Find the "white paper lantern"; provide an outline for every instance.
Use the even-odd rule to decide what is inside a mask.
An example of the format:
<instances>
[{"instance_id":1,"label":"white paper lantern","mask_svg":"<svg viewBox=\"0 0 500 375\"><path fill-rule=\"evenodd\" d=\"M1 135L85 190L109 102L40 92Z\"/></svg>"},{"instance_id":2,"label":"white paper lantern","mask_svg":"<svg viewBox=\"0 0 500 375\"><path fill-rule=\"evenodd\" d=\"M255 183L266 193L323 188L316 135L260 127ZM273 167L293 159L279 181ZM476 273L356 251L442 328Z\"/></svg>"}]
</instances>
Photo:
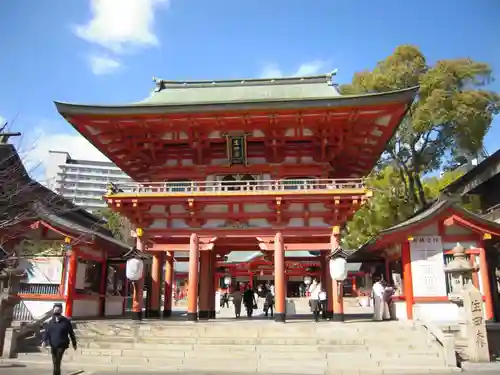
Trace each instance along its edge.
<instances>
[{"instance_id":1,"label":"white paper lantern","mask_svg":"<svg viewBox=\"0 0 500 375\"><path fill-rule=\"evenodd\" d=\"M143 261L139 259L133 258L134 259L129 259L126 264L126 276L129 280L134 281L140 280L143 274Z\"/></svg>"},{"instance_id":2,"label":"white paper lantern","mask_svg":"<svg viewBox=\"0 0 500 375\"><path fill-rule=\"evenodd\" d=\"M329 264L330 274L332 279L336 281L344 281L347 277L348 273L347 268L347 263L345 259L343 258L333 258L335 259L330 259Z\"/></svg>"},{"instance_id":3,"label":"white paper lantern","mask_svg":"<svg viewBox=\"0 0 500 375\"><path fill-rule=\"evenodd\" d=\"M310 285L312 281L312 280L311 276L305 276L304 278L304 282L306 285Z\"/></svg>"},{"instance_id":4,"label":"white paper lantern","mask_svg":"<svg viewBox=\"0 0 500 375\"><path fill-rule=\"evenodd\" d=\"M232 281L232 278L229 276L225 276L224 279L224 283L226 286L230 286Z\"/></svg>"}]
</instances>

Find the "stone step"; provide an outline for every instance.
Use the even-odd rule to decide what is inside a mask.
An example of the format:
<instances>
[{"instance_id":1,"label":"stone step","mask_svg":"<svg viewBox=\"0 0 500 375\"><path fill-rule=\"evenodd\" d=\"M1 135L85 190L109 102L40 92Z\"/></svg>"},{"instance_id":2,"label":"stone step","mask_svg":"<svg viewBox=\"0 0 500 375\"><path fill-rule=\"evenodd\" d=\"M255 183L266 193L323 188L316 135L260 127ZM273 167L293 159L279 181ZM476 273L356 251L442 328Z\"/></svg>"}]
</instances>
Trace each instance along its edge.
<instances>
[{"instance_id":1,"label":"stone step","mask_svg":"<svg viewBox=\"0 0 500 375\"><path fill-rule=\"evenodd\" d=\"M106 371L143 371L146 365L148 370L217 372L221 373L226 372L230 369L239 369L243 372L254 372L272 374L334 374L352 373L361 374L381 374L396 373L401 374L431 372L453 372L458 369L448 368L439 362L415 363L409 363L403 360L397 361L356 360L355 362L340 359L320 361L314 358L304 359L281 359L271 358L252 360L240 358L228 358L214 360L210 358L166 358L150 357L146 358L136 357L97 357L92 359L88 358L73 358L65 356L63 368L88 369ZM29 355L19 359L17 363L49 365L51 360L48 354L42 355Z\"/></svg>"},{"instance_id":2,"label":"stone step","mask_svg":"<svg viewBox=\"0 0 500 375\"><path fill-rule=\"evenodd\" d=\"M299 362L313 360L320 362L332 362L369 363L373 365L384 364L388 365L393 363L413 365L440 365L444 363L443 357L437 351L418 352L414 351L398 353L376 348L371 350L367 348L363 351L349 351L339 352L327 347L319 347L314 350L306 350L298 351L291 349L281 348L275 351L275 347L247 347L242 350L238 350L231 347L186 347L180 346L167 349L142 348L138 349L94 349L80 348L75 351L69 349L65 356L66 360L87 361L95 361L106 364L115 362L136 360L141 363L145 361L174 360L225 360L239 359L247 361L276 361ZM35 358L39 359L48 358L48 352L43 352L36 353L20 353L18 358L26 360Z\"/></svg>"},{"instance_id":3,"label":"stone step","mask_svg":"<svg viewBox=\"0 0 500 375\"><path fill-rule=\"evenodd\" d=\"M292 346L313 347L322 346L336 348L343 348L347 351L351 351L368 350L365 348L372 348L382 344L385 350L400 352L409 350L418 351L433 351L437 350L437 343L433 342L405 342L379 341L376 343L368 343L361 341L352 341L340 339L329 339L302 338L292 339L288 338L284 339L243 339L221 338L206 338L177 338L171 339L161 338L148 338L121 340L112 339L88 340L79 340L79 346L83 348L124 349L133 349L146 348L151 349L160 348L168 349L173 345L196 346L231 346L235 347L248 346L254 347L265 346L283 347Z\"/></svg>"},{"instance_id":4,"label":"stone step","mask_svg":"<svg viewBox=\"0 0 500 375\"><path fill-rule=\"evenodd\" d=\"M374 355L358 356L349 353L343 354L323 353L306 353L309 355L296 355L292 352L276 355L272 353L253 353L235 352L211 356L193 352L177 352L177 357L170 353L164 352L163 354L146 352L142 351L137 354L123 353L106 353L109 355L94 355L96 356L69 353L64 356L64 362L103 364L101 365L120 364L161 364L167 366L172 362L209 361L225 363L232 361L263 364L277 363L283 367L290 364L299 365L312 362L331 367L341 367L347 363L366 366L383 367L406 366L440 367L444 365L444 361L441 357L419 356L386 357L383 352ZM48 353L19 355L18 359L24 361L52 361Z\"/></svg>"}]
</instances>

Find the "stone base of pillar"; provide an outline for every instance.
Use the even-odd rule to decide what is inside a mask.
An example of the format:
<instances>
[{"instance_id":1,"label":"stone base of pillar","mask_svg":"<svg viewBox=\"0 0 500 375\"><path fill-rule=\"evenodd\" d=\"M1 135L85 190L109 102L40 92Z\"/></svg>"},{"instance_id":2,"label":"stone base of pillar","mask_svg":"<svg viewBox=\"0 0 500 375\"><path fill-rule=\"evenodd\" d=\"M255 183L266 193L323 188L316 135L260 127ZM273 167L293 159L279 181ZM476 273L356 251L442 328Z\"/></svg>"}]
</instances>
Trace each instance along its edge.
<instances>
[{"instance_id":1,"label":"stone base of pillar","mask_svg":"<svg viewBox=\"0 0 500 375\"><path fill-rule=\"evenodd\" d=\"M198 314L196 313L188 312L187 315L187 319L188 321L192 321L194 322L198 320Z\"/></svg>"},{"instance_id":2,"label":"stone base of pillar","mask_svg":"<svg viewBox=\"0 0 500 375\"><path fill-rule=\"evenodd\" d=\"M274 315L275 316L275 320L276 322L280 322L284 323L286 321L286 317L285 313L279 313L275 312Z\"/></svg>"},{"instance_id":3,"label":"stone base of pillar","mask_svg":"<svg viewBox=\"0 0 500 375\"><path fill-rule=\"evenodd\" d=\"M160 318L161 314L159 310L149 310L147 313L148 318L154 318L152 319L159 318Z\"/></svg>"},{"instance_id":4,"label":"stone base of pillar","mask_svg":"<svg viewBox=\"0 0 500 375\"><path fill-rule=\"evenodd\" d=\"M139 321L143 320L142 319L142 312L132 312L131 315L132 320Z\"/></svg>"},{"instance_id":5,"label":"stone base of pillar","mask_svg":"<svg viewBox=\"0 0 500 375\"><path fill-rule=\"evenodd\" d=\"M333 313L332 321L337 322L344 322L344 313Z\"/></svg>"},{"instance_id":6,"label":"stone base of pillar","mask_svg":"<svg viewBox=\"0 0 500 375\"><path fill-rule=\"evenodd\" d=\"M172 316L172 310L164 310L163 313L163 318L168 318Z\"/></svg>"},{"instance_id":7,"label":"stone base of pillar","mask_svg":"<svg viewBox=\"0 0 500 375\"><path fill-rule=\"evenodd\" d=\"M210 319L210 311L208 310L200 310L199 313L199 319L202 320L206 320Z\"/></svg>"}]
</instances>

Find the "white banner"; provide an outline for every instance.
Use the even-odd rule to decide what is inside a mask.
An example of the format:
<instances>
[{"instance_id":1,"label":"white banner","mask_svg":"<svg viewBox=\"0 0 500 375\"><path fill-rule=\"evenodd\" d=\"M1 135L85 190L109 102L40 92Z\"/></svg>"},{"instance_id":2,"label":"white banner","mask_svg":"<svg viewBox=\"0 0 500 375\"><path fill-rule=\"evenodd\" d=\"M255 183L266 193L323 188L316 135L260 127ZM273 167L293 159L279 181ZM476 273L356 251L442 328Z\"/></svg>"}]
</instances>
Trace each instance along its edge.
<instances>
[{"instance_id":1,"label":"white banner","mask_svg":"<svg viewBox=\"0 0 500 375\"><path fill-rule=\"evenodd\" d=\"M444 270L445 262L444 264L443 246L442 241L440 236L416 236L410 244L413 293L415 297L419 297L446 296L446 276Z\"/></svg>"},{"instance_id":2,"label":"white banner","mask_svg":"<svg viewBox=\"0 0 500 375\"><path fill-rule=\"evenodd\" d=\"M61 281L63 265L63 257L50 257L52 258L26 259L20 259L20 266L26 270L28 283L33 284L59 284Z\"/></svg>"}]
</instances>

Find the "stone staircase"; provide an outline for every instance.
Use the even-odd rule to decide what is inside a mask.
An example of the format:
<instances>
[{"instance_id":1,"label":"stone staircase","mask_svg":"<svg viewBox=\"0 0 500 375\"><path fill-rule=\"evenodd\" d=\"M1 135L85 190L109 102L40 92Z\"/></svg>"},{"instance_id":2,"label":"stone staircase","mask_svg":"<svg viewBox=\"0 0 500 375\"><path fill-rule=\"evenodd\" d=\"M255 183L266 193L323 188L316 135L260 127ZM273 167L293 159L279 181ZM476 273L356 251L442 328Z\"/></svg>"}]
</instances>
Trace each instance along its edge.
<instances>
[{"instance_id":1,"label":"stone staircase","mask_svg":"<svg viewBox=\"0 0 500 375\"><path fill-rule=\"evenodd\" d=\"M262 320L248 321L242 320L224 320L194 323L175 321L147 321L140 323L128 321L98 321L76 322L76 328L79 344L77 351L69 349L64 359L64 367L68 370L132 371L138 373L149 371L175 372L180 371L193 372L287 374L380 374L401 373L410 374L460 371L455 367L446 367L441 347L423 327L401 322L360 322L353 321L345 323L294 321L283 324ZM48 353L35 352L29 353L27 348L25 353L20 353L16 361L26 364L51 364Z\"/></svg>"}]
</instances>

